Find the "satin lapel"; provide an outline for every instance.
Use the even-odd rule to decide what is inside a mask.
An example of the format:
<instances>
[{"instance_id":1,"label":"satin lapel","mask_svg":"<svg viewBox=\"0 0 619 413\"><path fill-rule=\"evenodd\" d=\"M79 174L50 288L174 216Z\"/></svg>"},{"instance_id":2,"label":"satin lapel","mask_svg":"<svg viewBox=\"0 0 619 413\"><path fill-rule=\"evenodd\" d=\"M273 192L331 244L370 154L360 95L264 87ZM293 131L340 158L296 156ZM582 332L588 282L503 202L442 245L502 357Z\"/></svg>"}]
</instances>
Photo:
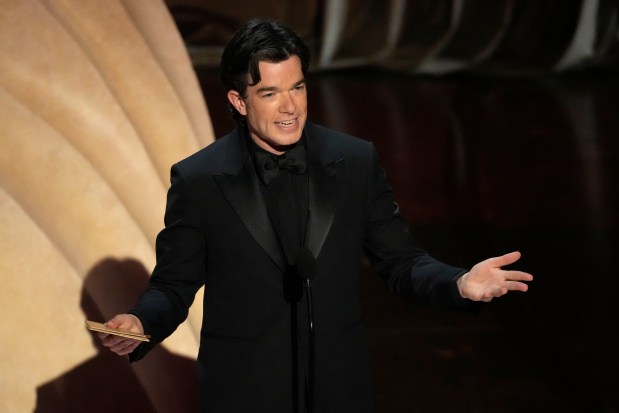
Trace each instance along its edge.
<instances>
[{"instance_id":1,"label":"satin lapel","mask_svg":"<svg viewBox=\"0 0 619 413\"><path fill-rule=\"evenodd\" d=\"M236 148L236 152L230 149L226 155L227 170L221 175L214 176L220 189L252 236L261 247L277 266L284 272L287 264L268 214L267 208L260 190L258 178L246 150L244 142L235 142L233 139L231 147ZM237 136L237 140L243 139L241 136Z\"/></svg>"},{"instance_id":2,"label":"satin lapel","mask_svg":"<svg viewBox=\"0 0 619 413\"><path fill-rule=\"evenodd\" d=\"M309 214L307 232L305 245L312 253L314 257L318 258L330 229L334 218L339 194L341 193L340 188L341 179L337 176L342 172L344 167L344 163L343 159L339 159L328 161L326 165L319 160L320 153L308 153L308 159L309 165L308 169L309 173Z\"/></svg>"}]
</instances>

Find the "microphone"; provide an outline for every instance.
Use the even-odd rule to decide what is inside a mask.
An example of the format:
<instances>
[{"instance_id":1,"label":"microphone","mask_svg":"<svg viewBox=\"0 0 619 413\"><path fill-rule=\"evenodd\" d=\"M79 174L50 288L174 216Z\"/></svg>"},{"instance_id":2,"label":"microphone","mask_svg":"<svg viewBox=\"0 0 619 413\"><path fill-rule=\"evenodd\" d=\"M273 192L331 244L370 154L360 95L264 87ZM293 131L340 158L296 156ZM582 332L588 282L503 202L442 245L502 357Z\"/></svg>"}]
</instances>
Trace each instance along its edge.
<instances>
[{"instance_id":1,"label":"microphone","mask_svg":"<svg viewBox=\"0 0 619 413\"><path fill-rule=\"evenodd\" d=\"M295 266L297 274L302 280L309 281L311 282L315 275L316 265L316 261L313 255L309 249L305 248L300 248L297 253Z\"/></svg>"},{"instance_id":2,"label":"microphone","mask_svg":"<svg viewBox=\"0 0 619 413\"><path fill-rule=\"evenodd\" d=\"M314 345L314 325L313 308L311 286L311 282L315 275L316 269L316 262L315 258L309 249L305 248L300 248L297 254L296 259L295 267L297 274L302 280L306 291L309 334L308 379L306 396L307 412L314 413L314 358L315 354Z\"/></svg>"}]
</instances>

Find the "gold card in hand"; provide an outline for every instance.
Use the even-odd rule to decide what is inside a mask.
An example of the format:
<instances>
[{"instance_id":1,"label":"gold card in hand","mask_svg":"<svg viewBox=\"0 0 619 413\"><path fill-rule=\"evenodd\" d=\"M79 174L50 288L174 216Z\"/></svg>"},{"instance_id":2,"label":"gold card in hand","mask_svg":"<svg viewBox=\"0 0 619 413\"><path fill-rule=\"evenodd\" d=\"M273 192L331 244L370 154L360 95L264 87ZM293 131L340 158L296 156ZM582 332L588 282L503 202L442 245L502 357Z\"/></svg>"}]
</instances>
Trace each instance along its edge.
<instances>
[{"instance_id":1,"label":"gold card in hand","mask_svg":"<svg viewBox=\"0 0 619 413\"><path fill-rule=\"evenodd\" d=\"M86 320L86 325L88 329L92 331L115 335L122 337L136 340L140 341L149 342L150 336L131 332L114 329L108 328L105 324Z\"/></svg>"}]
</instances>

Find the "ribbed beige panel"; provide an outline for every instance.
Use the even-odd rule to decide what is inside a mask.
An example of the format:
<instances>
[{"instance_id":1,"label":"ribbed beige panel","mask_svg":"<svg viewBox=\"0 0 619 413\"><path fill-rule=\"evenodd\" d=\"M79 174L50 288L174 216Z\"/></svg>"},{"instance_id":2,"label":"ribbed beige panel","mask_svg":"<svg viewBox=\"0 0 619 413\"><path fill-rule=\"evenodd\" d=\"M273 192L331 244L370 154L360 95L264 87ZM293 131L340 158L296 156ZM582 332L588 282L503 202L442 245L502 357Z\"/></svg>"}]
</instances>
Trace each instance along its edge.
<instances>
[{"instance_id":1,"label":"ribbed beige panel","mask_svg":"<svg viewBox=\"0 0 619 413\"><path fill-rule=\"evenodd\" d=\"M95 353L91 340L82 327L84 316L79 306L82 283L80 276L39 226L20 208L19 204L0 188L0 276L3 284L0 290L0 313L2 317L0 328L1 351L0 358L0 411L10 413L31 412L36 404L35 393L37 386L69 369Z\"/></svg>"},{"instance_id":2,"label":"ribbed beige panel","mask_svg":"<svg viewBox=\"0 0 619 413\"><path fill-rule=\"evenodd\" d=\"M188 117L178 96L160 64L123 6L119 1L104 2L98 1L55 0L43 0L42 2L84 52L84 56L94 64L110 90L117 100L143 143L164 183L168 182L170 165L198 147L196 138ZM144 8L153 2L143 0Z\"/></svg>"},{"instance_id":3,"label":"ribbed beige panel","mask_svg":"<svg viewBox=\"0 0 619 413\"><path fill-rule=\"evenodd\" d=\"M162 1L147 0L41 0L0 0L0 229L0 308L3 318L0 329L0 412L31 412L36 404L36 388L61 376L94 355L92 335L83 328L85 315L80 306L84 278L103 262L132 260L149 272L154 264L154 239L161 226L171 165L214 140L210 120L183 44ZM198 304L191 309L189 322L182 325L165 343L165 348L181 356L196 357L201 310ZM157 355L133 369L151 399L165 412L170 404L163 403L162 382L155 377L167 373L151 365L161 357ZM126 310L126 302L121 306L113 287L118 283L98 284L95 290L85 291L95 302L103 319Z\"/></svg>"},{"instance_id":4,"label":"ribbed beige panel","mask_svg":"<svg viewBox=\"0 0 619 413\"><path fill-rule=\"evenodd\" d=\"M141 138L120 104L99 71L72 36L42 5L36 7L21 7L10 14L14 27L9 36L3 36L0 65L0 83L5 91L61 136L65 144L74 147L92 166L112 188L142 228L149 240L153 241L161 225L160 219L165 207L165 187L160 179ZM31 29L33 17L38 24L36 31ZM134 190L137 182L141 183L139 192ZM9 44L9 39L15 39L13 44Z\"/></svg>"},{"instance_id":5,"label":"ribbed beige panel","mask_svg":"<svg viewBox=\"0 0 619 413\"><path fill-rule=\"evenodd\" d=\"M205 115L207 111L207 105L203 98L198 80L195 76L186 76L189 72L193 70L185 46L175 30L161 30L161 27L172 27L174 23L163 2L151 2L148 7L144 7L145 0L123 0L122 2L136 26L141 33L179 97L184 109L189 117L194 133L201 147L213 142L214 136L213 128L209 117Z\"/></svg>"}]
</instances>

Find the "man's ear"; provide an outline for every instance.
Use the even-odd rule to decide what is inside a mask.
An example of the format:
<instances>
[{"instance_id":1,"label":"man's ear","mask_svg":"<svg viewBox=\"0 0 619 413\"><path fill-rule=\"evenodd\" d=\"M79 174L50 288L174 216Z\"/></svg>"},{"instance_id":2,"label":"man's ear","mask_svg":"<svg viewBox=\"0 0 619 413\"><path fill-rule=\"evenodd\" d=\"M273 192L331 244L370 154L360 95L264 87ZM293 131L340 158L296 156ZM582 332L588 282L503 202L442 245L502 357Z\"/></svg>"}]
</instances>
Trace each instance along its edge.
<instances>
[{"instance_id":1,"label":"man's ear","mask_svg":"<svg viewBox=\"0 0 619 413\"><path fill-rule=\"evenodd\" d=\"M243 98L237 91L233 90L229 90L227 94L227 97L230 102L241 115L245 116L247 115L246 104Z\"/></svg>"}]
</instances>

